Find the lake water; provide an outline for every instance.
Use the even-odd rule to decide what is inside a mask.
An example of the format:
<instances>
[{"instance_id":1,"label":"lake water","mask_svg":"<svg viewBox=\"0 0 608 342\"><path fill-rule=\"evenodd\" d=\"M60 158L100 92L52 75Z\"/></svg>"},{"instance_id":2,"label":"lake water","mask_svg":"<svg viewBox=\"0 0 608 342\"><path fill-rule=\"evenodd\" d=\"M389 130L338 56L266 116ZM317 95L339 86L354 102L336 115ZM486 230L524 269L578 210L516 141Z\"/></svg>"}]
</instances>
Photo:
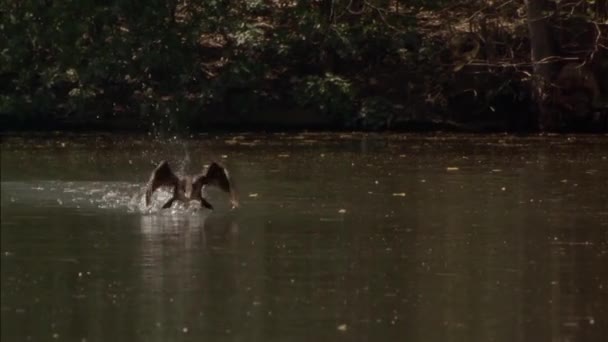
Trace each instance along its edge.
<instances>
[{"instance_id":1,"label":"lake water","mask_svg":"<svg viewBox=\"0 0 608 342\"><path fill-rule=\"evenodd\" d=\"M59 135L3 136L1 151L1 341L533 341L607 341L608 331L608 136L563 136L535 137L451 135L278 134L268 135L204 135L179 139L157 139L116 135ZM165 158L181 172L196 173L210 160L220 160L229 168L238 188L241 207L231 211L227 196L210 188L207 199L217 208L213 211L190 208L155 209L168 191L159 191L152 211L141 204L142 189L154 167Z\"/></svg>"}]
</instances>

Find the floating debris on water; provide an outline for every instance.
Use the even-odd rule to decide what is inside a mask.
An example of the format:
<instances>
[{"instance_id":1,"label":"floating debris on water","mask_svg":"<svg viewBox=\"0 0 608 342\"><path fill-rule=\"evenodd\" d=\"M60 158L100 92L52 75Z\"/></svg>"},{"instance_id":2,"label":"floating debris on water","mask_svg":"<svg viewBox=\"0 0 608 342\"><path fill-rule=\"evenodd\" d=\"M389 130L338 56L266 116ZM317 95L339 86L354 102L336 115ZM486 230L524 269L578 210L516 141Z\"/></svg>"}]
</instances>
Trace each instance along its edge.
<instances>
[{"instance_id":1,"label":"floating debris on water","mask_svg":"<svg viewBox=\"0 0 608 342\"><path fill-rule=\"evenodd\" d=\"M248 197L253 198L254 198L258 197L258 193L250 193L249 192Z\"/></svg>"},{"instance_id":2,"label":"floating debris on water","mask_svg":"<svg viewBox=\"0 0 608 342\"><path fill-rule=\"evenodd\" d=\"M339 208L338 213L343 214L347 213L346 212L346 209L340 209Z\"/></svg>"},{"instance_id":3,"label":"floating debris on water","mask_svg":"<svg viewBox=\"0 0 608 342\"><path fill-rule=\"evenodd\" d=\"M347 327L348 328L346 324L342 324L338 326L337 329L339 331L343 331L341 332L347 331Z\"/></svg>"},{"instance_id":4,"label":"floating debris on water","mask_svg":"<svg viewBox=\"0 0 608 342\"><path fill-rule=\"evenodd\" d=\"M459 169L459 167L447 167L446 170L449 171L458 171Z\"/></svg>"},{"instance_id":5,"label":"floating debris on water","mask_svg":"<svg viewBox=\"0 0 608 342\"><path fill-rule=\"evenodd\" d=\"M393 193L392 196L397 197L405 197L406 195L406 193L404 192L400 192L402 193Z\"/></svg>"}]
</instances>

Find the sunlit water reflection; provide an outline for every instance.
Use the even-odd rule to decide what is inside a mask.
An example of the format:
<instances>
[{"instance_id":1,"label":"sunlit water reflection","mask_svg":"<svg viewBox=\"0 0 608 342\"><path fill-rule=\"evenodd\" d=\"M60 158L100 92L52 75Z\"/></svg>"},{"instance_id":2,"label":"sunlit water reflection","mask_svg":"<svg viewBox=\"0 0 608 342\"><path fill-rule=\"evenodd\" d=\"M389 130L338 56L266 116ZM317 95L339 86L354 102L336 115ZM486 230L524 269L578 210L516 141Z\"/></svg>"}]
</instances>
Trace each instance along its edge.
<instances>
[{"instance_id":1,"label":"sunlit water reflection","mask_svg":"<svg viewBox=\"0 0 608 342\"><path fill-rule=\"evenodd\" d=\"M3 341L46 340L106 341L233 340L282 341L286 340L539 341L603 341L608 331L608 148L607 137L410 136L402 135L301 134L297 135L229 135L165 141L114 136L42 136L3 138L2 148L1 331ZM159 210L170 195L167 188L157 192L150 209L143 204L143 185L160 159L169 159L180 171L194 173L213 158L223 160L231 170L240 193L242 208L231 211L226 195L209 189L209 200L217 208L213 212L194 205Z\"/></svg>"}]
</instances>

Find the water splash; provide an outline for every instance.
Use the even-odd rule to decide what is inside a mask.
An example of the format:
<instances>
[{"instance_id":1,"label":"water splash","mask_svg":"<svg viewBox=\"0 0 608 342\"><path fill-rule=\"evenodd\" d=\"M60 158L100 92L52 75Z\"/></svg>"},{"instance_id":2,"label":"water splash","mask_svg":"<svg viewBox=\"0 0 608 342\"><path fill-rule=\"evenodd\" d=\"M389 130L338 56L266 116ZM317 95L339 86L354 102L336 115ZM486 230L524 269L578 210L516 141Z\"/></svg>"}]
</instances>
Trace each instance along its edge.
<instances>
[{"instance_id":1,"label":"water splash","mask_svg":"<svg viewBox=\"0 0 608 342\"><path fill-rule=\"evenodd\" d=\"M189 150L186 143L185 142L181 144L184 150L184 156L178 166L178 173L181 174L186 174L187 169L189 166L191 161L190 156Z\"/></svg>"},{"instance_id":2,"label":"water splash","mask_svg":"<svg viewBox=\"0 0 608 342\"><path fill-rule=\"evenodd\" d=\"M122 182L75 182L53 181L40 181L38 182L2 182L2 203L35 205L47 207L68 207L88 209L104 209L121 210L133 213L150 214L160 213L172 215L177 214L196 214L203 210L198 202L194 201L187 203L176 202L170 209L162 209L163 205L171 198L172 194L169 189L161 188L154 193L151 199L151 203L148 207L145 202L145 189L142 184Z\"/></svg>"}]
</instances>

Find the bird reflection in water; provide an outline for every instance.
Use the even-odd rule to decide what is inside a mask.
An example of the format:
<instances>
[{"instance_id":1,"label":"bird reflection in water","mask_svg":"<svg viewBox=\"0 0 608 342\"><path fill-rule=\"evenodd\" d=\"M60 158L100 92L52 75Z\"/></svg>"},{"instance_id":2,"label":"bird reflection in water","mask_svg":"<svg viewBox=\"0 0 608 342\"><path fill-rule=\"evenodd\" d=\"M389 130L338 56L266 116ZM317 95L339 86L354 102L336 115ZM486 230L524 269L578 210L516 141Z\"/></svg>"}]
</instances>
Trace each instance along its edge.
<instances>
[{"instance_id":1,"label":"bird reflection in water","mask_svg":"<svg viewBox=\"0 0 608 342\"><path fill-rule=\"evenodd\" d=\"M148 215L141 215L140 230L145 240L161 245L172 244L178 241L183 241L182 247L187 249L194 248L207 248L213 246L208 246L208 236L213 243L221 243L225 246L214 246L217 248L230 248L224 244L236 239L239 231L238 225L235 219L234 215L212 215L208 212L201 210L192 211L172 210L169 212L164 212Z\"/></svg>"},{"instance_id":2,"label":"bird reflection in water","mask_svg":"<svg viewBox=\"0 0 608 342\"><path fill-rule=\"evenodd\" d=\"M147 317L156 323L156 333L166 337L175 331L173 325L176 319L180 320L180 329L187 327L193 331L200 326L193 323L190 319L206 321L204 314L215 305L218 293L236 293L240 265L237 251L239 228L234 215L225 215L211 214L206 209L193 213L160 213L141 216L140 240L139 251L140 287L146 289L143 300L147 304L142 306L138 316ZM147 322L140 328L144 330L150 327Z\"/></svg>"},{"instance_id":3,"label":"bird reflection in water","mask_svg":"<svg viewBox=\"0 0 608 342\"><path fill-rule=\"evenodd\" d=\"M139 254L142 271L142 280L147 288L156 293L172 293L180 289L199 289L208 279L206 273L210 262L217 262L217 258L222 259L226 256L235 254L238 238L239 229L234 215L211 215L205 210L197 213L161 214L145 215L141 216L141 242Z\"/></svg>"}]
</instances>

